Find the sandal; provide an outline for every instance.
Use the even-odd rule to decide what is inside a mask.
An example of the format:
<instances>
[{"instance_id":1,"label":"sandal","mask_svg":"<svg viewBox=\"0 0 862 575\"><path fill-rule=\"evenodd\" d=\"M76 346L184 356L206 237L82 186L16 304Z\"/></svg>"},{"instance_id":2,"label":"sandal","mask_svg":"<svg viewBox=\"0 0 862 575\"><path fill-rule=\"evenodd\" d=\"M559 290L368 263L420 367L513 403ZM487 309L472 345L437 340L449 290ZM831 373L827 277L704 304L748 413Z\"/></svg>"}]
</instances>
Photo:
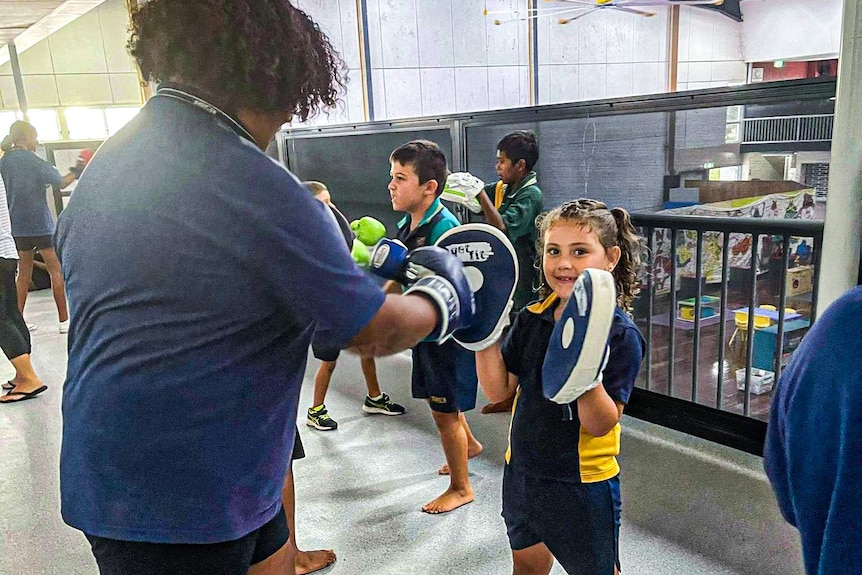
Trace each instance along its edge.
<instances>
[{"instance_id":1,"label":"sandal","mask_svg":"<svg viewBox=\"0 0 862 575\"><path fill-rule=\"evenodd\" d=\"M17 385L11 380L7 382L0 385L0 388L2 388L2 390L13 390L16 386Z\"/></svg>"},{"instance_id":2,"label":"sandal","mask_svg":"<svg viewBox=\"0 0 862 575\"><path fill-rule=\"evenodd\" d=\"M2 396L5 398L10 397L21 396L16 399L12 399L0 402L4 404L11 403L15 403L34 398L43 392L47 390L47 386L44 385L30 392L17 392L13 390L8 391L7 393Z\"/></svg>"}]
</instances>

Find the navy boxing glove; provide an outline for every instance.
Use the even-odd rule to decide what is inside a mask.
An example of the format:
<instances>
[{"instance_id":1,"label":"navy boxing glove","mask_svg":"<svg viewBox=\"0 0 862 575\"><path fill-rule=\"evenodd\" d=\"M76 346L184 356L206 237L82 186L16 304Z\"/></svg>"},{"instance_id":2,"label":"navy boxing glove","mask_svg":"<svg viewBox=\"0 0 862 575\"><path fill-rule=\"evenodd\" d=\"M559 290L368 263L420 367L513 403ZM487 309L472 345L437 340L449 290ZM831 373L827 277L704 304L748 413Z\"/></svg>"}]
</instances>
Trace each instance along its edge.
<instances>
[{"instance_id":1,"label":"navy boxing glove","mask_svg":"<svg viewBox=\"0 0 862 575\"><path fill-rule=\"evenodd\" d=\"M587 268L577 278L572 293L559 319L555 324L542 367L542 389L544 397L560 404L570 403L585 393L602 383L602 375L608 356L608 341L616 307L615 281L611 273L603 270Z\"/></svg>"},{"instance_id":2,"label":"navy boxing glove","mask_svg":"<svg viewBox=\"0 0 862 575\"><path fill-rule=\"evenodd\" d=\"M407 277L407 248L401 241L382 238L377 244L371 254L369 268L371 272L383 278L396 281L404 285L410 283Z\"/></svg>"},{"instance_id":3,"label":"navy boxing glove","mask_svg":"<svg viewBox=\"0 0 862 575\"><path fill-rule=\"evenodd\" d=\"M439 319L435 330L425 339L443 342L454 330L472 324L474 313L474 303L472 291L465 275L462 263L445 249L433 246L425 246L408 253L407 248L398 241L383 238L376 246L371 256L370 271L382 277L397 281L410 288L404 294L414 293L422 295L431 300L438 309Z\"/></svg>"}]
</instances>

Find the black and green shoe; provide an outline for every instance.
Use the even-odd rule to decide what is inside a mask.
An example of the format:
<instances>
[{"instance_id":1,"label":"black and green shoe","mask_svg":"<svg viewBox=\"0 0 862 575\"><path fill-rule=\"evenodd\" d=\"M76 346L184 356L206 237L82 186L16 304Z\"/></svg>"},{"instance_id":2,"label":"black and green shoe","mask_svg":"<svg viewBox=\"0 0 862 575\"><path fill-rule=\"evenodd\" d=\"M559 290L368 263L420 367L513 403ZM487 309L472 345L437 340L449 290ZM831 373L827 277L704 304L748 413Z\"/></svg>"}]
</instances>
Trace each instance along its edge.
<instances>
[{"instance_id":1,"label":"black and green shoe","mask_svg":"<svg viewBox=\"0 0 862 575\"><path fill-rule=\"evenodd\" d=\"M405 413L405 408L397 403L392 402L388 395L383 393L380 398L376 400L366 396L362 409L367 413L376 414L381 414L393 416L401 415Z\"/></svg>"},{"instance_id":2,"label":"black and green shoe","mask_svg":"<svg viewBox=\"0 0 862 575\"><path fill-rule=\"evenodd\" d=\"M338 426L337 422L330 417L325 407L322 403L319 407L308 408L306 424L309 426L322 431L335 430Z\"/></svg>"}]
</instances>

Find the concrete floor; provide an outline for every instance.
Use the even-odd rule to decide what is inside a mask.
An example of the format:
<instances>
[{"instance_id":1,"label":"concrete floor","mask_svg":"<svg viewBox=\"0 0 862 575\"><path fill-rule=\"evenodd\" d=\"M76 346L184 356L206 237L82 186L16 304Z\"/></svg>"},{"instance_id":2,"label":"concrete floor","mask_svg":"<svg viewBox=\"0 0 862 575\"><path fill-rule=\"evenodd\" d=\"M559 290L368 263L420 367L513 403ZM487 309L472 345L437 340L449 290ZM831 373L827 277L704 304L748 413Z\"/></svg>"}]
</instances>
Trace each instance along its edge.
<instances>
[{"instance_id":1,"label":"concrete floor","mask_svg":"<svg viewBox=\"0 0 862 575\"><path fill-rule=\"evenodd\" d=\"M368 416L359 409L365 392L357 358L345 355L336 371L326 405L340 426L336 432L321 432L300 426L308 457L296 464L298 540L301 549L333 548L340 559L323 574L503 574L512 570L500 505L502 457L505 450L508 416L469 413L467 418L486 451L471 462L471 477L477 501L443 517L421 514L420 506L444 490L448 481L435 474L444 457L426 405L409 397L410 357L400 355L378 361L382 388L409 410L403 417ZM760 459L625 417L622 458L624 506L621 551L624 572L645 575L803 574L796 532L782 523L762 472ZM39 398L12 406L0 406L0 575L89 575L98 572L83 535L65 525L59 516L58 465L60 438L60 393L65 373L66 337L57 332L56 312L48 290L29 294L26 317L39 326L33 337L33 364L50 389ZM309 405L316 360L310 359L305 380L302 409ZM15 373L6 362L0 368L2 382ZM564 573L557 565L552 573Z\"/></svg>"}]
</instances>

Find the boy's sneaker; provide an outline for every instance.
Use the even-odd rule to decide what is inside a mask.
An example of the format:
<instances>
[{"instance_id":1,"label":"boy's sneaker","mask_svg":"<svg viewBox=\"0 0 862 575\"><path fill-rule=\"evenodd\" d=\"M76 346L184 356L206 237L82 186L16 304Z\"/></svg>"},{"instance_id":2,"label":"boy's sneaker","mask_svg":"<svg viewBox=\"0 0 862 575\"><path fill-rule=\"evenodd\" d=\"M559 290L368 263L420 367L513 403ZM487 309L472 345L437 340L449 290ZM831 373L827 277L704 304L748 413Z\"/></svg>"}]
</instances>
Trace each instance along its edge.
<instances>
[{"instance_id":1,"label":"boy's sneaker","mask_svg":"<svg viewBox=\"0 0 862 575\"><path fill-rule=\"evenodd\" d=\"M387 394L383 393L378 399L373 399L369 396L366 396L363 407L362 408L365 413L382 414L393 416L401 415L405 413L405 408L402 406L391 401L391 400Z\"/></svg>"},{"instance_id":2,"label":"boy's sneaker","mask_svg":"<svg viewBox=\"0 0 862 575\"><path fill-rule=\"evenodd\" d=\"M306 423L308 426L322 431L335 430L338 426L337 422L330 417L324 405L319 406L308 409Z\"/></svg>"}]
</instances>

